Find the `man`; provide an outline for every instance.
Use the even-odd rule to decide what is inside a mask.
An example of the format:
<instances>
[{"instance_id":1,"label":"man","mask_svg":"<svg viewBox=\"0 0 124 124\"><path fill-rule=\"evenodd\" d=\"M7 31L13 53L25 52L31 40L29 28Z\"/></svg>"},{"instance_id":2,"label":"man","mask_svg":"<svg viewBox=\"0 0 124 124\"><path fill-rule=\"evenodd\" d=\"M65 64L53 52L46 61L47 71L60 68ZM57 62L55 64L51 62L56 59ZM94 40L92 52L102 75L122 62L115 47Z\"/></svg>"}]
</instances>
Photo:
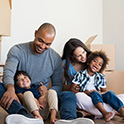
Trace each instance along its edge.
<instances>
[{"instance_id":1,"label":"man","mask_svg":"<svg viewBox=\"0 0 124 124\"><path fill-rule=\"evenodd\" d=\"M9 52L7 57L6 64L3 77L3 82L5 89L6 87L6 92L4 88L4 90L1 94L0 99L1 97L0 104L4 109L6 109L9 114L20 114L27 116L27 113L25 113L26 109L22 106L18 103L20 103L18 98L15 93L14 82L13 78L17 70L22 70L27 72L32 78L32 82L36 84L36 83L41 82L46 86L48 87L49 81L51 79L52 84L51 88L57 91L60 104L60 114L62 119L67 119L69 120L77 118L76 113L76 97L74 93L67 91L62 91L61 93L62 88L63 76L63 69L61 57L51 48L50 47L55 37L56 32L54 26L49 23L45 23L40 26L38 30L35 31L35 37L34 41L17 45L11 48ZM3 88L2 84L0 85L0 92Z\"/></svg>"}]
</instances>

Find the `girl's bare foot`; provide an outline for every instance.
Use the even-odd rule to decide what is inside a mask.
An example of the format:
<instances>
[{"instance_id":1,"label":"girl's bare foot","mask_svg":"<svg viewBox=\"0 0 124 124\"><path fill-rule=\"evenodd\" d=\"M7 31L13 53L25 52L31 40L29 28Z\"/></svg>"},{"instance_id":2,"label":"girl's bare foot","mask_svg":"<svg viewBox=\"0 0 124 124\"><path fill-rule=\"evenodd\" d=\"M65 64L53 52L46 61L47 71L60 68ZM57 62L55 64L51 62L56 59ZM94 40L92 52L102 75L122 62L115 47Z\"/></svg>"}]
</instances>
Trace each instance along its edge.
<instances>
[{"instance_id":1,"label":"girl's bare foot","mask_svg":"<svg viewBox=\"0 0 124 124\"><path fill-rule=\"evenodd\" d=\"M107 122L111 121L111 117L113 114L113 112L108 112L104 115L103 116L104 118L106 122Z\"/></svg>"},{"instance_id":2,"label":"girl's bare foot","mask_svg":"<svg viewBox=\"0 0 124 124\"><path fill-rule=\"evenodd\" d=\"M120 113L124 120L124 108L122 107L121 106Z\"/></svg>"}]
</instances>

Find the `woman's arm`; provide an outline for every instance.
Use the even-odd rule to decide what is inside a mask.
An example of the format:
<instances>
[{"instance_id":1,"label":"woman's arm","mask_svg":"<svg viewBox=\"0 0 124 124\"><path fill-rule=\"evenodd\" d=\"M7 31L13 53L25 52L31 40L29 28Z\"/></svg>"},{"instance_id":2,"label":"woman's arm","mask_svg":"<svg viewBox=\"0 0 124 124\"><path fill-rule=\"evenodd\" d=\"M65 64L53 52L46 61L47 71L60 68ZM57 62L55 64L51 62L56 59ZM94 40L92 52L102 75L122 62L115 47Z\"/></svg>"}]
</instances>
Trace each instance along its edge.
<instances>
[{"instance_id":1,"label":"woman's arm","mask_svg":"<svg viewBox=\"0 0 124 124\"><path fill-rule=\"evenodd\" d=\"M80 91L80 86L76 84L72 83L71 84L67 84L69 85L65 84L63 86L63 91L70 91L76 93Z\"/></svg>"}]
</instances>

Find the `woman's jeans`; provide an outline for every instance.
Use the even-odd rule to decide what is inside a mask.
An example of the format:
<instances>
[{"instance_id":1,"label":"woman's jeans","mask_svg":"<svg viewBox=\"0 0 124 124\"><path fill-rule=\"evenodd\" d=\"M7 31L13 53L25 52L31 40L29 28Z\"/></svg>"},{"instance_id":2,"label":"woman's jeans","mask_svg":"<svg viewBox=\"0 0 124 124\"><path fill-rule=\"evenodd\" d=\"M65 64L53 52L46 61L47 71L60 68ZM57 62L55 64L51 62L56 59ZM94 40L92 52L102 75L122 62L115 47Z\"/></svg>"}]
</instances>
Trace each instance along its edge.
<instances>
[{"instance_id":1,"label":"woman's jeans","mask_svg":"<svg viewBox=\"0 0 124 124\"><path fill-rule=\"evenodd\" d=\"M122 106L123 108L124 106L121 100L117 97L113 91L109 91L103 94L98 93L97 91L94 91L90 93L89 96L90 96L92 100L94 105L96 106L98 102L99 104L99 102L103 103L103 102L108 104L114 109L119 112Z\"/></svg>"},{"instance_id":2,"label":"woman's jeans","mask_svg":"<svg viewBox=\"0 0 124 124\"><path fill-rule=\"evenodd\" d=\"M60 111L60 115L62 119L64 119L69 120L77 118L76 109L77 100L76 96L73 92L67 91L61 91L63 92L59 92L58 95L58 100L60 108L59 107Z\"/></svg>"},{"instance_id":3,"label":"woman's jeans","mask_svg":"<svg viewBox=\"0 0 124 124\"><path fill-rule=\"evenodd\" d=\"M14 99L10 106L8 110L5 110L10 114L16 114L20 112L20 110L23 110L28 113L28 111L19 103L15 100ZM6 91L5 86L4 88L3 83L0 83L0 99L1 99L3 95Z\"/></svg>"}]
</instances>

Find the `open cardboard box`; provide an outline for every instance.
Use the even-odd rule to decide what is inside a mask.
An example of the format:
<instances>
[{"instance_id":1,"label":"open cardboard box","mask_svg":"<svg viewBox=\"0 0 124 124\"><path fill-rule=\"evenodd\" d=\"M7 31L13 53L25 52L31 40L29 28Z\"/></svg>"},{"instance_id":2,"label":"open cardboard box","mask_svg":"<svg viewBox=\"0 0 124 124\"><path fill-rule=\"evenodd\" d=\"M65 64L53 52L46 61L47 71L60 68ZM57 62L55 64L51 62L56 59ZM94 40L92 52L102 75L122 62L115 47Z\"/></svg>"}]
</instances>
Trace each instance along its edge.
<instances>
[{"instance_id":1,"label":"open cardboard box","mask_svg":"<svg viewBox=\"0 0 124 124\"><path fill-rule=\"evenodd\" d=\"M93 40L98 36L96 35L95 35L91 37L85 42L85 45L92 51L97 51L101 50L105 52L110 60L108 65L107 66L105 70L115 70L115 45L107 44L92 44Z\"/></svg>"}]
</instances>

